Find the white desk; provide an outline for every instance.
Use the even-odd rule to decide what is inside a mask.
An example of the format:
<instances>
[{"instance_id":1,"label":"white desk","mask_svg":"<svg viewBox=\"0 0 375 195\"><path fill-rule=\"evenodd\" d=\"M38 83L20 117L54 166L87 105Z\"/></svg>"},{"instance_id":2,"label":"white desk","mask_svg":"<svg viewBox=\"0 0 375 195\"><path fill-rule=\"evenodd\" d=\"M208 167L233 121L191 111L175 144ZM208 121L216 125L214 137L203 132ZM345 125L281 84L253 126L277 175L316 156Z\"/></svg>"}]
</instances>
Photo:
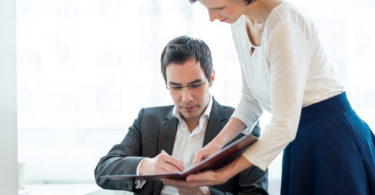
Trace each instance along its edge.
<instances>
[{"instance_id":1,"label":"white desk","mask_svg":"<svg viewBox=\"0 0 375 195\"><path fill-rule=\"evenodd\" d=\"M94 184L36 184L34 185L24 185L25 189L28 193L21 194L24 195L86 195L99 190L101 188Z\"/></svg>"},{"instance_id":2,"label":"white desk","mask_svg":"<svg viewBox=\"0 0 375 195\"><path fill-rule=\"evenodd\" d=\"M27 188L22 192L26 192L21 195L132 195L133 193L125 191L109 190L104 190L95 184L34 184L32 185L26 185L23 187Z\"/></svg>"},{"instance_id":3,"label":"white desk","mask_svg":"<svg viewBox=\"0 0 375 195\"><path fill-rule=\"evenodd\" d=\"M30 192L21 195L131 195L134 193L124 191L106 190L101 189L100 187L95 184L39 184L35 185L25 185L25 188ZM278 195L280 192L280 180L270 179L269 182L269 189L270 195Z\"/></svg>"}]
</instances>

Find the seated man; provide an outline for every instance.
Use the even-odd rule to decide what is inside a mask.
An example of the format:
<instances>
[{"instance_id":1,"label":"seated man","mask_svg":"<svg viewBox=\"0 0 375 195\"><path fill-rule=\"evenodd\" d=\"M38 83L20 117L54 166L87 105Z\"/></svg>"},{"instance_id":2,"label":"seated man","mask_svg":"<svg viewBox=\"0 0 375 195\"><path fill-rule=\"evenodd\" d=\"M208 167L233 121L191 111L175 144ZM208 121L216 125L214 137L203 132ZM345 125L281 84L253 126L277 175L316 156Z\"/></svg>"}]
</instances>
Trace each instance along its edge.
<instances>
[{"instance_id":1,"label":"seated man","mask_svg":"<svg viewBox=\"0 0 375 195\"><path fill-rule=\"evenodd\" d=\"M234 110L230 107L220 105L210 94L209 90L213 83L216 74L212 68L212 62L210 50L203 41L185 36L181 36L174 39L167 44L162 53L161 60L161 69L164 80L174 102L174 105L142 109L122 142L112 148L106 156L102 157L95 170L96 183L103 188L132 191L136 194L254 194L267 194L267 173L254 166L243 171L222 185L189 189L178 189L172 186L163 186L163 182L157 181L125 180L111 180L99 178L100 176L126 174L155 174L181 171L185 168L191 166L196 152L209 142L218 134L229 119ZM256 125L251 134L259 136L260 130Z\"/></svg>"}]
</instances>

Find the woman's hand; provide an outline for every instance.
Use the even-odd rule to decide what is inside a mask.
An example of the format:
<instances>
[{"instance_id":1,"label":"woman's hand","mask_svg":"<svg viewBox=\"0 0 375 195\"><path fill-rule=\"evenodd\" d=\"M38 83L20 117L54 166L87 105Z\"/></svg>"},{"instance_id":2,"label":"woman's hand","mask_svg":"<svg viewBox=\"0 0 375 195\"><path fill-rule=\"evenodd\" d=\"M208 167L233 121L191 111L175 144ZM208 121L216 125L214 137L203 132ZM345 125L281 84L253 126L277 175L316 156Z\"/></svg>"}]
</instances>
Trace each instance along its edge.
<instances>
[{"instance_id":1,"label":"woman's hand","mask_svg":"<svg viewBox=\"0 0 375 195\"><path fill-rule=\"evenodd\" d=\"M218 142L211 141L211 142L197 152L196 153L193 163L193 165L197 164L206 158L207 158L215 153L221 149L221 144L217 143Z\"/></svg>"},{"instance_id":2,"label":"woman's hand","mask_svg":"<svg viewBox=\"0 0 375 195\"><path fill-rule=\"evenodd\" d=\"M224 183L231 178L229 174L223 174L223 172L219 170L215 171L207 171L200 173L191 175L186 178L186 181L169 179L162 179L164 185L171 185L176 187L177 188L195 188L203 186L210 186L222 184Z\"/></svg>"},{"instance_id":3,"label":"woman's hand","mask_svg":"<svg viewBox=\"0 0 375 195\"><path fill-rule=\"evenodd\" d=\"M245 157L241 156L236 159L227 165L220 169L213 171L207 171L195 174L189 175L186 179L185 181L168 179L162 179L163 183L166 185L170 185L178 187L182 187L191 188L203 186L210 186L217 185L225 183L231 178L252 165Z\"/></svg>"},{"instance_id":4,"label":"woman's hand","mask_svg":"<svg viewBox=\"0 0 375 195\"><path fill-rule=\"evenodd\" d=\"M246 125L240 120L236 118L230 118L229 121L218 135L208 144L203 148L197 152L193 162L193 164L197 164L198 163L204 159L210 156L221 149L224 145L228 143L241 133L246 127Z\"/></svg>"}]
</instances>

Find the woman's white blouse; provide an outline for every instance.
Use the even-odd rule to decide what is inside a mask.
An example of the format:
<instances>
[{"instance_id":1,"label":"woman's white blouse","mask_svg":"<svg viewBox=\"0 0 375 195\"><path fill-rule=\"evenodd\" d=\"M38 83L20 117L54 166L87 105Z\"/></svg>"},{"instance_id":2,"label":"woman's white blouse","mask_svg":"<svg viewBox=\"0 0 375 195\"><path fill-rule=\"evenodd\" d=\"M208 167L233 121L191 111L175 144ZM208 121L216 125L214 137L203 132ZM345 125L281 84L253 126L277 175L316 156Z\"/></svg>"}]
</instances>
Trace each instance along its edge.
<instances>
[{"instance_id":1,"label":"woman's white blouse","mask_svg":"<svg viewBox=\"0 0 375 195\"><path fill-rule=\"evenodd\" d=\"M243 154L251 163L265 170L273 159L295 138L302 108L342 93L345 89L337 80L333 70L327 59L326 54L320 42L317 30L313 23L289 3L284 2L272 10L266 21L262 37L261 46L253 46L248 38L246 30L246 18L242 15L232 26L232 33L241 66L242 78L243 82L241 99L232 117L237 118L246 124L247 129L251 129L258 119L264 108L272 114L271 122L262 133L261 138ZM251 54L251 47L256 48Z\"/></svg>"}]
</instances>

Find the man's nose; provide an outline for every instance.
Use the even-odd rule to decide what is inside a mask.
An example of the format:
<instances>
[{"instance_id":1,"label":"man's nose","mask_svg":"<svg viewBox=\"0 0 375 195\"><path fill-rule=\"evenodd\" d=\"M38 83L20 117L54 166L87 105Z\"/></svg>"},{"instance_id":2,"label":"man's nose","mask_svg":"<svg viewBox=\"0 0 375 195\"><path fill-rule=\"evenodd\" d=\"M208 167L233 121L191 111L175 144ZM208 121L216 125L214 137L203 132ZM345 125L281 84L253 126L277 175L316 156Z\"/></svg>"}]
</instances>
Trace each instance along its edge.
<instances>
[{"instance_id":1,"label":"man's nose","mask_svg":"<svg viewBox=\"0 0 375 195\"><path fill-rule=\"evenodd\" d=\"M188 87L184 87L182 99L184 100L182 101L188 102L192 100L193 98L191 94L190 89Z\"/></svg>"}]
</instances>

